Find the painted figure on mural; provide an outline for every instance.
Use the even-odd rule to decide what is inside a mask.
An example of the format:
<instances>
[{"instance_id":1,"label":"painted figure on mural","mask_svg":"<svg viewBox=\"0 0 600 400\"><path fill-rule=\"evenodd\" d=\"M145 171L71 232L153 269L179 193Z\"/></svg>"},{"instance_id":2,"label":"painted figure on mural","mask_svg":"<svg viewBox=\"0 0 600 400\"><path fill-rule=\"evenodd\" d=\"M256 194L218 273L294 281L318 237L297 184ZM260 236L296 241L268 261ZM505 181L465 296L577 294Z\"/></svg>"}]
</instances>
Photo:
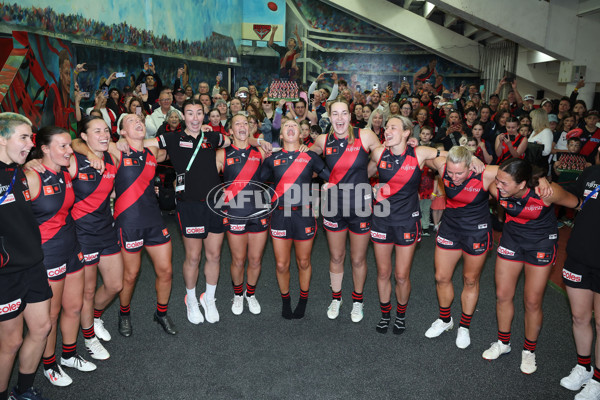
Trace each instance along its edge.
<instances>
[{"instance_id":1,"label":"painted figure on mural","mask_svg":"<svg viewBox=\"0 0 600 400\"><path fill-rule=\"evenodd\" d=\"M70 97L71 75L71 61L69 52L65 49L59 53L59 79L57 84L53 83L46 89L47 96L44 103L42 117L42 126L47 126L51 125L61 127L66 129L70 129L70 120L74 114L74 110L72 106L72 102Z\"/></svg>"}]
</instances>

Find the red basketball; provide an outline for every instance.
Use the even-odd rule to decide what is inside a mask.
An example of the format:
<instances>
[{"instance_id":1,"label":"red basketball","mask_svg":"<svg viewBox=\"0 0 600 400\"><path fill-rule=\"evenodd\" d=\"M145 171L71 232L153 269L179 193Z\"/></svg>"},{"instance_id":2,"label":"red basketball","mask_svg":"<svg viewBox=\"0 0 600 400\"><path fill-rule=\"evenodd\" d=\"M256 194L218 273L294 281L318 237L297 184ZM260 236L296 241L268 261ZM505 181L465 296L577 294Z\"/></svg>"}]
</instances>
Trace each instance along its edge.
<instances>
[{"instance_id":1,"label":"red basketball","mask_svg":"<svg viewBox=\"0 0 600 400\"><path fill-rule=\"evenodd\" d=\"M277 11L278 8L276 3L272 2L269 2L267 5L270 10L273 11Z\"/></svg>"}]
</instances>

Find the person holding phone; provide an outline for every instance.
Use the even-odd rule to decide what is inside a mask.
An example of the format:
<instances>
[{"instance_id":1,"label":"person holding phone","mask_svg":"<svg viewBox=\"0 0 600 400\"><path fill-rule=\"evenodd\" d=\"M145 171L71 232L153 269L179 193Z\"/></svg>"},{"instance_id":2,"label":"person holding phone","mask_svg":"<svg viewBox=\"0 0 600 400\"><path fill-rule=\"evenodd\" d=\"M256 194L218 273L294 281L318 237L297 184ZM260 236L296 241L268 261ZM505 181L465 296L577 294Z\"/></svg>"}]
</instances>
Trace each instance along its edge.
<instances>
[{"instance_id":1,"label":"person holding phone","mask_svg":"<svg viewBox=\"0 0 600 400\"><path fill-rule=\"evenodd\" d=\"M118 127L117 123L118 121L118 117L116 113L111 109L107 107L108 95L108 88L106 87L102 90L95 91L94 106L86 109L86 114L91 115L92 110L96 110L100 111L104 120L109 127L111 127L111 134L113 141L117 140L116 133L117 135Z\"/></svg>"},{"instance_id":2,"label":"person holding phone","mask_svg":"<svg viewBox=\"0 0 600 400\"><path fill-rule=\"evenodd\" d=\"M465 128L459 112L455 109L451 109L446 118L446 126L442 126L434 139L434 143L442 143L446 151L455 146L459 145L459 141L461 137L465 136Z\"/></svg>"},{"instance_id":3,"label":"person holding phone","mask_svg":"<svg viewBox=\"0 0 600 400\"><path fill-rule=\"evenodd\" d=\"M518 120L513 117L509 117L506 121L506 133L500 133L496 138L495 145L497 160L498 165L511 158L523 158L527 147L528 140L518 132Z\"/></svg>"},{"instance_id":4,"label":"person holding phone","mask_svg":"<svg viewBox=\"0 0 600 400\"><path fill-rule=\"evenodd\" d=\"M135 82L135 86L144 83L146 86L147 96L147 100L144 102L151 107L155 103L159 96L159 89L163 87L162 81L160 77L157 73L155 64L153 62L152 58L149 58L144 64L143 69L138 76Z\"/></svg>"}]
</instances>

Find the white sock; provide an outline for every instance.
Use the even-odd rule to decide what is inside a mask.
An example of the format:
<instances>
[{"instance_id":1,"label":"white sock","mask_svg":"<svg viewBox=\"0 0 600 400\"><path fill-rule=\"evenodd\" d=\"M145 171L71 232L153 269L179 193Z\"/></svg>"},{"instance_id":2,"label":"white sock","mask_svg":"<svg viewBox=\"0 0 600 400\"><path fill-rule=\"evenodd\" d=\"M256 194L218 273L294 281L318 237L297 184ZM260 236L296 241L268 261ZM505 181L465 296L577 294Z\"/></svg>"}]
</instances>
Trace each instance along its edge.
<instances>
[{"instance_id":1,"label":"white sock","mask_svg":"<svg viewBox=\"0 0 600 400\"><path fill-rule=\"evenodd\" d=\"M196 289L195 287L191 289L188 289L186 288L188 303L191 299L191 301L197 302L196 293Z\"/></svg>"},{"instance_id":2,"label":"white sock","mask_svg":"<svg viewBox=\"0 0 600 400\"><path fill-rule=\"evenodd\" d=\"M217 286L218 285L212 285L207 283L206 286L206 291L205 291L207 298L211 300L215 298L215 294Z\"/></svg>"}]
</instances>

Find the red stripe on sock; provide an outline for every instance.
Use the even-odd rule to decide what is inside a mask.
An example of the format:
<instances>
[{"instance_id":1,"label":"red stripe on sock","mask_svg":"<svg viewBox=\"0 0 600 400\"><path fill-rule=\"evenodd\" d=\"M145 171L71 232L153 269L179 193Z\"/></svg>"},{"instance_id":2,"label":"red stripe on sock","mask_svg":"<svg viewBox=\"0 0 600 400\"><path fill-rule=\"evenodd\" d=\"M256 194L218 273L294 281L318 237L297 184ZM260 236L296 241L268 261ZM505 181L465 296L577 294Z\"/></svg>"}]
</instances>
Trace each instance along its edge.
<instances>
[{"instance_id":1,"label":"red stripe on sock","mask_svg":"<svg viewBox=\"0 0 600 400\"><path fill-rule=\"evenodd\" d=\"M498 340L505 344L507 344L510 342L511 332L504 332L498 331Z\"/></svg>"},{"instance_id":2,"label":"red stripe on sock","mask_svg":"<svg viewBox=\"0 0 600 400\"><path fill-rule=\"evenodd\" d=\"M578 364L583 366L587 366L591 365L591 355L587 356L583 356L577 355L577 362Z\"/></svg>"},{"instance_id":3,"label":"red stripe on sock","mask_svg":"<svg viewBox=\"0 0 600 400\"><path fill-rule=\"evenodd\" d=\"M289 292L287 293L281 293L282 300L283 299L290 299L290 296Z\"/></svg>"},{"instance_id":4,"label":"red stripe on sock","mask_svg":"<svg viewBox=\"0 0 600 400\"><path fill-rule=\"evenodd\" d=\"M380 308L382 313L384 313L389 314L391 310L391 303L389 302L385 303L380 303Z\"/></svg>"},{"instance_id":5,"label":"red stripe on sock","mask_svg":"<svg viewBox=\"0 0 600 400\"><path fill-rule=\"evenodd\" d=\"M535 351L537 342L535 341L531 341L526 338L525 339L524 346L524 350L529 350L527 351L533 352Z\"/></svg>"},{"instance_id":6,"label":"red stripe on sock","mask_svg":"<svg viewBox=\"0 0 600 400\"><path fill-rule=\"evenodd\" d=\"M54 354L50 357L42 357L42 361L44 365L51 365L56 363L56 358Z\"/></svg>"},{"instance_id":7,"label":"red stripe on sock","mask_svg":"<svg viewBox=\"0 0 600 400\"><path fill-rule=\"evenodd\" d=\"M120 312L123 313L129 313L130 311L130 306L129 304L127 305L120 305Z\"/></svg>"},{"instance_id":8,"label":"red stripe on sock","mask_svg":"<svg viewBox=\"0 0 600 400\"><path fill-rule=\"evenodd\" d=\"M439 318L441 319L445 319L450 318L451 314L451 307L439 307Z\"/></svg>"},{"instance_id":9,"label":"red stripe on sock","mask_svg":"<svg viewBox=\"0 0 600 400\"><path fill-rule=\"evenodd\" d=\"M160 312L165 312L166 314L168 307L168 302L167 304L163 304L157 303L157 311Z\"/></svg>"},{"instance_id":10,"label":"red stripe on sock","mask_svg":"<svg viewBox=\"0 0 600 400\"><path fill-rule=\"evenodd\" d=\"M305 291L301 290L300 293L300 298L303 299L307 299L309 294L309 291Z\"/></svg>"},{"instance_id":11,"label":"red stripe on sock","mask_svg":"<svg viewBox=\"0 0 600 400\"><path fill-rule=\"evenodd\" d=\"M472 319L472 315L468 315L463 312L461 314L460 326L462 326L468 328L470 327L471 319Z\"/></svg>"},{"instance_id":12,"label":"red stripe on sock","mask_svg":"<svg viewBox=\"0 0 600 400\"><path fill-rule=\"evenodd\" d=\"M234 294L238 296L241 296L243 293L243 284L238 284L240 285L233 285Z\"/></svg>"},{"instance_id":13,"label":"red stripe on sock","mask_svg":"<svg viewBox=\"0 0 600 400\"><path fill-rule=\"evenodd\" d=\"M352 293L352 298L354 302L363 302L363 293L358 293L354 291Z\"/></svg>"},{"instance_id":14,"label":"red stripe on sock","mask_svg":"<svg viewBox=\"0 0 600 400\"><path fill-rule=\"evenodd\" d=\"M82 333L85 339L90 339L94 337L95 335L94 326L93 323L91 327L86 329L82 328Z\"/></svg>"},{"instance_id":15,"label":"red stripe on sock","mask_svg":"<svg viewBox=\"0 0 600 400\"><path fill-rule=\"evenodd\" d=\"M600 370L598 368L594 367L594 372L593 379L599 382L600 382Z\"/></svg>"},{"instance_id":16,"label":"red stripe on sock","mask_svg":"<svg viewBox=\"0 0 600 400\"><path fill-rule=\"evenodd\" d=\"M246 292L247 296L253 296L255 293L256 286L255 285L251 285L247 283L246 286Z\"/></svg>"},{"instance_id":17,"label":"red stripe on sock","mask_svg":"<svg viewBox=\"0 0 600 400\"><path fill-rule=\"evenodd\" d=\"M332 298L338 300L340 300L342 297L342 292L340 291L338 292L332 292Z\"/></svg>"},{"instance_id":18,"label":"red stripe on sock","mask_svg":"<svg viewBox=\"0 0 600 400\"><path fill-rule=\"evenodd\" d=\"M101 318L103 314L104 310L102 309L103 310L94 309L94 318Z\"/></svg>"},{"instance_id":19,"label":"red stripe on sock","mask_svg":"<svg viewBox=\"0 0 600 400\"><path fill-rule=\"evenodd\" d=\"M397 303L397 313L400 314L404 314L406 312L407 304L403 304Z\"/></svg>"}]
</instances>

